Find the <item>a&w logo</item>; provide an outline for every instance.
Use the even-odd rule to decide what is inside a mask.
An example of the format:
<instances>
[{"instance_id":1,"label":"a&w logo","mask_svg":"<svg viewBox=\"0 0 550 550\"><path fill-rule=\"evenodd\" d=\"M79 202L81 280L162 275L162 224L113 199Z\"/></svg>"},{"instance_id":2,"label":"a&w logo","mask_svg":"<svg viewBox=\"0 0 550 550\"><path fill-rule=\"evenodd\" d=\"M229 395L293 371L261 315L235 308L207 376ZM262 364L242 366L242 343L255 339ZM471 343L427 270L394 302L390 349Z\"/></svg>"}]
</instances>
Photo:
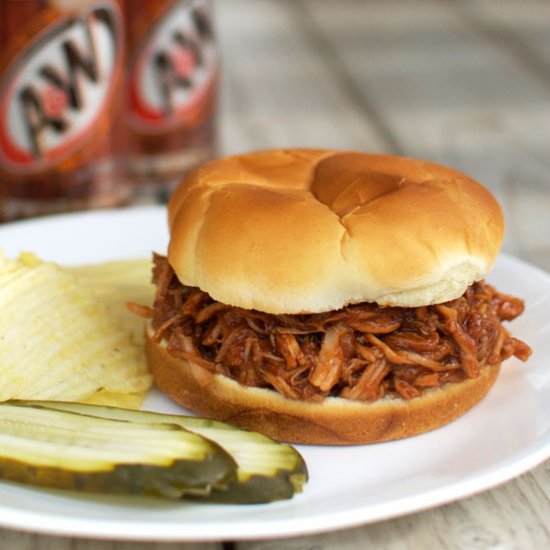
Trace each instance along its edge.
<instances>
[{"instance_id":1,"label":"a&w logo","mask_svg":"<svg viewBox=\"0 0 550 550\"><path fill-rule=\"evenodd\" d=\"M129 122L132 127L146 133L163 132L184 124L193 116L206 96L210 92L217 74L218 57L208 12L208 0L177 0L174 5L153 28L137 49L131 63L128 94Z\"/></svg>"},{"instance_id":2,"label":"a&w logo","mask_svg":"<svg viewBox=\"0 0 550 550\"><path fill-rule=\"evenodd\" d=\"M94 129L95 124L109 101L122 56L121 41L120 14L116 4L101 2L91 4L86 12L77 17L61 19L42 33L21 53L8 70L0 92L0 160L6 168L18 173L30 173L40 171L54 165L82 146Z\"/></svg>"}]
</instances>

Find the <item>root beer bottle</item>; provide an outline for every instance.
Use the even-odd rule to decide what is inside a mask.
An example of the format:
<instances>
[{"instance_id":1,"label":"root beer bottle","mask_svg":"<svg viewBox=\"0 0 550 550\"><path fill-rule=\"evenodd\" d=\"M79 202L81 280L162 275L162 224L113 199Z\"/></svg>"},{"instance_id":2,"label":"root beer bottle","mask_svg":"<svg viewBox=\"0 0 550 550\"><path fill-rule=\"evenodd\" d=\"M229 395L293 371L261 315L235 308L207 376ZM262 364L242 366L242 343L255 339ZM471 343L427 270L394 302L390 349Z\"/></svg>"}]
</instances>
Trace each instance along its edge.
<instances>
[{"instance_id":1,"label":"root beer bottle","mask_svg":"<svg viewBox=\"0 0 550 550\"><path fill-rule=\"evenodd\" d=\"M118 0L0 0L0 220L6 220L54 212L122 204L128 200L128 190L113 178L112 144L117 138L114 134L114 114L120 110L123 58L124 54L123 13Z\"/></svg>"},{"instance_id":2,"label":"root beer bottle","mask_svg":"<svg viewBox=\"0 0 550 550\"><path fill-rule=\"evenodd\" d=\"M126 106L124 118L127 152L125 164L128 178L132 183L135 201L164 200L178 183L184 173L213 156L215 148L216 91L218 80L218 52L213 31L211 6L208 0L125 0L128 58L126 66Z\"/></svg>"}]
</instances>

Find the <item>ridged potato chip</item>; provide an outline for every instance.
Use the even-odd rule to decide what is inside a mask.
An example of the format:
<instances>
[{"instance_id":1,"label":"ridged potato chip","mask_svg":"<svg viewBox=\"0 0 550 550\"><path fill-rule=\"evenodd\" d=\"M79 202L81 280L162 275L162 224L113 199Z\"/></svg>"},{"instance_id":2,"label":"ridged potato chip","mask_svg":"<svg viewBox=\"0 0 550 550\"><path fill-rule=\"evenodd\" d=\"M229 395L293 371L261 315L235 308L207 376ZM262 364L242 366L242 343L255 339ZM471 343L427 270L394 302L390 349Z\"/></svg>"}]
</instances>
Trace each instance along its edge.
<instances>
[{"instance_id":1,"label":"ridged potato chip","mask_svg":"<svg viewBox=\"0 0 550 550\"><path fill-rule=\"evenodd\" d=\"M141 347L120 315L115 315L109 306L73 273L53 263L42 261L32 254L27 253L14 260L0 256L0 307L2 311L0 318L0 400L16 399L49 399L97 402L116 405L122 401L128 406L138 406L152 382Z\"/></svg>"},{"instance_id":2,"label":"ridged potato chip","mask_svg":"<svg viewBox=\"0 0 550 550\"><path fill-rule=\"evenodd\" d=\"M144 346L144 337L143 320L130 312L126 306L128 302L145 305L152 305L156 288L151 281L152 258L140 258L138 259L120 260L94 264L67 267L66 269L75 275L78 279L80 284L95 294L107 307L112 315L120 319L131 332L134 340L140 346Z\"/></svg>"}]
</instances>

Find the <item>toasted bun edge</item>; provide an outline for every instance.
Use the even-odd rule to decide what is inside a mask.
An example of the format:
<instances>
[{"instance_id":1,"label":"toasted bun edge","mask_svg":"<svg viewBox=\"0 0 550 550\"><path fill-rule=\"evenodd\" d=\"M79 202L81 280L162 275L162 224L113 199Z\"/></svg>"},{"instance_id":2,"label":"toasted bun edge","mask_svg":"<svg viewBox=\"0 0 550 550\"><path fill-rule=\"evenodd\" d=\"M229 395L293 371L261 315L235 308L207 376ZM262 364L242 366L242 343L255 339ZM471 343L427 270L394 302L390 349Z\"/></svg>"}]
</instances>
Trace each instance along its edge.
<instances>
[{"instance_id":1,"label":"toasted bun edge","mask_svg":"<svg viewBox=\"0 0 550 550\"><path fill-rule=\"evenodd\" d=\"M146 337L146 353L149 366L159 389L178 404L199 415L227 422L240 427L260 432L275 439L292 443L323 445L350 445L374 443L410 437L433 430L449 423L461 416L482 400L497 379L501 364L483 367L479 377L445 385L440 388L428 390L420 397L409 400L397 398L384 398L374 402L362 402L336 398L327 398L320 404L289 399L271 389L246 387L221 374L214 374L203 367L189 361L171 356L163 342L159 343L154 342L149 331Z\"/></svg>"}]
</instances>

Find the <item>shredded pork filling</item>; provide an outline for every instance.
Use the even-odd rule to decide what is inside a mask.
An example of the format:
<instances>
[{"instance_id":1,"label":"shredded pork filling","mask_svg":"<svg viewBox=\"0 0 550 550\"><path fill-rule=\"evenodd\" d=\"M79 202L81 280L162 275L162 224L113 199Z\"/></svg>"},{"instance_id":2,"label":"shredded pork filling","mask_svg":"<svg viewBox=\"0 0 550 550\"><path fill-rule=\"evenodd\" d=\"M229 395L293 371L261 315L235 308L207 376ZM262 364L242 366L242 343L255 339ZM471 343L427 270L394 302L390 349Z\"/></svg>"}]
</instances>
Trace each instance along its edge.
<instances>
[{"instance_id":1,"label":"shredded pork filling","mask_svg":"<svg viewBox=\"0 0 550 550\"><path fill-rule=\"evenodd\" d=\"M289 315L275 315L226 305L216 301L200 289L181 285L165 256L155 255L153 277L157 290L151 317L155 342L166 340L169 354L194 362L213 373L220 373L246 386L271 388L290 398L311 401L321 401L328 396L337 396L353 400L372 401L389 394L409 399L420 396L425 389L480 376L481 369L499 364L511 356L526 360L532 351L526 344L510 335L501 323L515 318L523 312L524 304L520 299L500 293L484 281L473 283L460 298L442 304L415 308L383 307L367 302L324 313Z\"/></svg>"}]
</instances>

